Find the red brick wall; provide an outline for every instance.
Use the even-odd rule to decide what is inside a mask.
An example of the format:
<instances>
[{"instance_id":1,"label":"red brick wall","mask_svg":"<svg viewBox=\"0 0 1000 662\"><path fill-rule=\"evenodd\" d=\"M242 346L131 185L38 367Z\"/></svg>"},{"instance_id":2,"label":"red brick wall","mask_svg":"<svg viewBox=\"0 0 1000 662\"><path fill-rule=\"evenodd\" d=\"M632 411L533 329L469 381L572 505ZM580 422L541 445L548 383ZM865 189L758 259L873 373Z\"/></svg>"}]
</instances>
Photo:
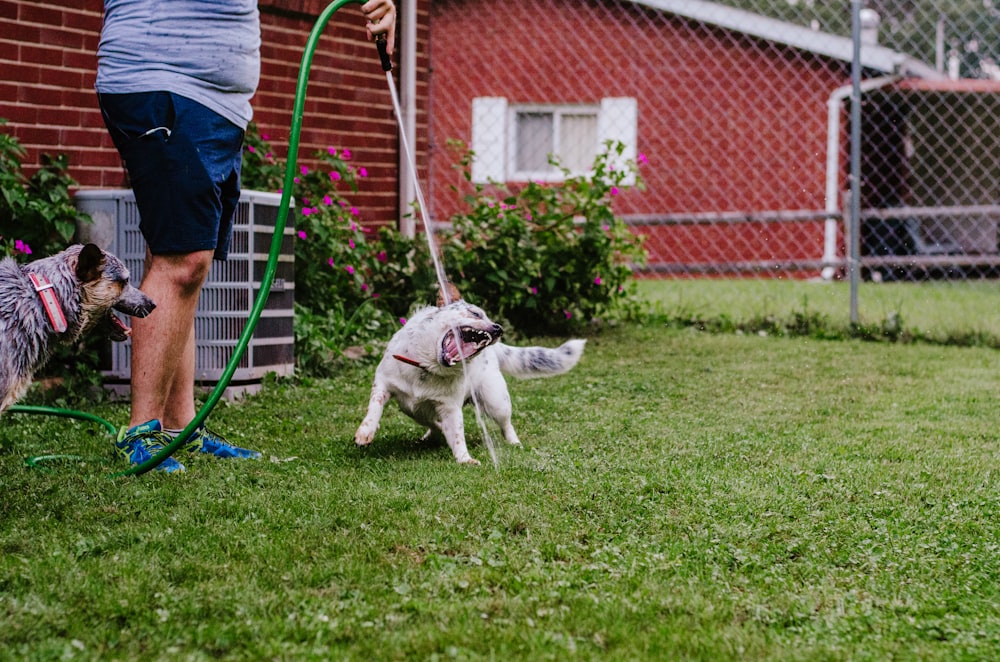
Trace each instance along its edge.
<instances>
[{"instance_id":1,"label":"red brick wall","mask_svg":"<svg viewBox=\"0 0 1000 662\"><path fill-rule=\"evenodd\" d=\"M41 153L67 153L73 178L83 187L121 187L124 180L119 160L101 120L93 88L96 72L96 53L102 21L102 5L94 0L70 5L22 0L0 0L0 117L9 120L3 131L14 135L28 151L24 164L29 170L38 164ZM361 182L359 193L347 195L368 222L393 222L397 215L397 132L387 85L374 46L366 41L363 16L353 3L337 11L323 33L313 59L304 114L299 160L307 165L313 152L331 147L351 149L355 163L366 168L370 176ZM278 155L285 156L299 67L307 38L326 2L315 0L262 1L262 72L260 88L254 100L255 120L262 133L269 135ZM418 31L420 69L426 73L426 29Z\"/></svg>"},{"instance_id":2,"label":"red brick wall","mask_svg":"<svg viewBox=\"0 0 1000 662\"><path fill-rule=\"evenodd\" d=\"M9 121L3 130L14 135L28 151L23 164L29 169L38 164L41 153L66 153L70 159L72 176L85 186L120 186L122 178L119 162L107 136L97 108L93 88L96 64L95 56L101 25L101 15L92 2L88 8L0 0L0 68L4 73L0 80L0 116Z\"/></svg>"}]
</instances>

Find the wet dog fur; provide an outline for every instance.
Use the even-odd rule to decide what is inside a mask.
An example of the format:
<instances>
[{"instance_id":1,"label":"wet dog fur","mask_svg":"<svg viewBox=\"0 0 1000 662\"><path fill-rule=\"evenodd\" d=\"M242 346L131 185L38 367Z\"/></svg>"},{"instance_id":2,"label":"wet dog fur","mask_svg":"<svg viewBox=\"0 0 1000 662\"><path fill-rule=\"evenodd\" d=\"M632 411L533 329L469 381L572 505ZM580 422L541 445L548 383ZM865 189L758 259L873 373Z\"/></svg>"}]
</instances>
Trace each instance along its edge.
<instances>
[{"instance_id":1,"label":"wet dog fur","mask_svg":"<svg viewBox=\"0 0 1000 662\"><path fill-rule=\"evenodd\" d=\"M424 308L415 313L391 339L376 371L367 412L355 435L355 444L364 447L372 443L386 403L395 399L403 412L428 429L425 439L434 434L443 436L458 463L479 464L467 451L462 407L475 397L483 413L498 424L506 442L520 446L520 441L511 423L512 405L504 375L526 378L551 376L565 373L574 367L582 355L586 340L571 340L556 348L531 347L519 348L500 343L503 328L489 319L483 310L462 300L454 292L447 303L439 298L437 306Z\"/></svg>"},{"instance_id":2,"label":"wet dog fur","mask_svg":"<svg viewBox=\"0 0 1000 662\"><path fill-rule=\"evenodd\" d=\"M129 283L129 272L119 258L92 244L77 244L55 255L21 265L10 258L0 259L0 414L16 402L28 388L36 371L45 364L57 344L72 344L89 331L100 332L115 341L122 341L129 337L130 330L113 314L112 310L136 317L146 317L155 307L154 301ZM52 289L69 326L62 334L56 332L29 277L31 273L46 277L53 285Z\"/></svg>"}]
</instances>

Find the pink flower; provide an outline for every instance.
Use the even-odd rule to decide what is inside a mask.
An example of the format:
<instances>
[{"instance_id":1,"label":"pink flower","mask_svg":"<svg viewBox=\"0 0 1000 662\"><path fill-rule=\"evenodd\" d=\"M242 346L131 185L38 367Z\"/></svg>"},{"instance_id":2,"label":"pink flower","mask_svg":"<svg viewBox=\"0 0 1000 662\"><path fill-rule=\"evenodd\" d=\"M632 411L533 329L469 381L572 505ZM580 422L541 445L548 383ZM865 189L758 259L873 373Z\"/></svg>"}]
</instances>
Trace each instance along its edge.
<instances>
[{"instance_id":1,"label":"pink flower","mask_svg":"<svg viewBox=\"0 0 1000 662\"><path fill-rule=\"evenodd\" d=\"M641 165L648 164L648 160L647 156L643 153L639 153L637 159L637 163Z\"/></svg>"},{"instance_id":2,"label":"pink flower","mask_svg":"<svg viewBox=\"0 0 1000 662\"><path fill-rule=\"evenodd\" d=\"M300 240L306 240L307 238L307 234L305 231L299 230L301 231L298 231L297 235Z\"/></svg>"},{"instance_id":3,"label":"pink flower","mask_svg":"<svg viewBox=\"0 0 1000 662\"><path fill-rule=\"evenodd\" d=\"M350 213L355 216L359 216L359 209L356 207L352 206L350 209Z\"/></svg>"},{"instance_id":4,"label":"pink flower","mask_svg":"<svg viewBox=\"0 0 1000 662\"><path fill-rule=\"evenodd\" d=\"M354 249L355 247L355 243L353 239L354 238L349 238L348 244L351 249Z\"/></svg>"},{"instance_id":5,"label":"pink flower","mask_svg":"<svg viewBox=\"0 0 1000 662\"><path fill-rule=\"evenodd\" d=\"M270 139L268 134L261 134L260 136L262 140L267 141Z\"/></svg>"},{"instance_id":6,"label":"pink flower","mask_svg":"<svg viewBox=\"0 0 1000 662\"><path fill-rule=\"evenodd\" d=\"M358 169L358 175L363 178L368 176L368 173L366 168L362 167Z\"/></svg>"},{"instance_id":7,"label":"pink flower","mask_svg":"<svg viewBox=\"0 0 1000 662\"><path fill-rule=\"evenodd\" d=\"M334 258L333 257L329 257L331 258L328 258L328 266L333 267L335 266Z\"/></svg>"},{"instance_id":8,"label":"pink flower","mask_svg":"<svg viewBox=\"0 0 1000 662\"><path fill-rule=\"evenodd\" d=\"M355 270L353 266L349 265L345 267L345 269L349 274L353 275L355 272Z\"/></svg>"},{"instance_id":9,"label":"pink flower","mask_svg":"<svg viewBox=\"0 0 1000 662\"><path fill-rule=\"evenodd\" d=\"M532 295L536 295L538 292L538 291L537 287L531 287L530 286L529 291Z\"/></svg>"},{"instance_id":10,"label":"pink flower","mask_svg":"<svg viewBox=\"0 0 1000 662\"><path fill-rule=\"evenodd\" d=\"M341 177L340 173L336 171L331 171L329 174L330 179L334 181L338 181L342 178Z\"/></svg>"},{"instance_id":11,"label":"pink flower","mask_svg":"<svg viewBox=\"0 0 1000 662\"><path fill-rule=\"evenodd\" d=\"M399 320L398 320L401 326L406 324L407 321L405 317L400 317Z\"/></svg>"},{"instance_id":12,"label":"pink flower","mask_svg":"<svg viewBox=\"0 0 1000 662\"><path fill-rule=\"evenodd\" d=\"M15 250L25 255L29 255L33 253L29 245L25 242L21 240L15 240L14 246Z\"/></svg>"},{"instance_id":13,"label":"pink flower","mask_svg":"<svg viewBox=\"0 0 1000 662\"><path fill-rule=\"evenodd\" d=\"M366 283L362 283L360 287L360 288L362 291L366 291L368 290L368 286Z\"/></svg>"},{"instance_id":14,"label":"pink flower","mask_svg":"<svg viewBox=\"0 0 1000 662\"><path fill-rule=\"evenodd\" d=\"M318 213L319 211L318 207L314 207L316 206L312 207L312 213Z\"/></svg>"},{"instance_id":15,"label":"pink flower","mask_svg":"<svg viewBox=\"0 0 1000 662\"><path fill-rule=\"evenodd\" d=\"M300 171L302 175L306 175L310 172L307 166L301 166Z\"/></svg>"},{"instance_id":16,"label":"pink flower","mask_svg":"<svg viewBox=\"0 0 1000 662\"><path fill-rule=\"evenodd\" d=\"M336 149L332 147L328 147L328 153L332 156L337 156L337 151Z\"/></svg>"},{"instance_id":17,"label":"pink flower","mask_svg":"<svg viewBox=\"0 0 1000 662\"><path fill-rule=\"evenodd\" d=\"M247 151L251 153L255 153L255 147L252 145L248 145L247 147Z\"/></svg>"},{"instance_id":18,"label":"pink flower","mask_svg":"<svg viewBox=\"0 0 1000 662\"><path fill-rule=\"evenodd\" d=\"M570 311L566 310L562 311L564 312L565 317L567 320L571 318L572 317L572 313Z\"/></svg>"},{"instance_id":19,"label":"pink flower","mask_svg":"<svg viewBox=\"0 0 1000 662\"><path fill-rule=\"evenodd\" d=\"M605 224L601 226L604 231L608 231L610 230L610 226L606 224Z\"/></svg>"},{"instance_id":20,"label":"pink flower","mask_svg":"<svg viewBox=\"0 0 1000 662\"><path fill-rule=\"evenodd\" d=\"M342 159L347 160L351 159L351 154L350 150L345 148L342 152L341 155Z\"/></svg>"},{"instance_id":21,"label":"pink flower","mask_svg":"<svg viewBox=\"0 0 1000 662\"><path fill-rule=\"evenodd\" d=\"M358 227L356 223L352 221L351 223L350 221L349 227L350 231L357 231Z\"/></svg>"},{"instance_id":22,"label":"pink flower","mask_svg":"<svg viewBox=\"0 0 1000 662\"><path fill-rule=\"evenodd\" d=\"M379 251L376 256L376 258L379 262L383 262L383 263L387 262L387 255L385 251Z\"/></svg>"},{"instance_id":23,"label":"pink flower","mask_svg":"<svg viewBox=\"0 0 1000 662\"><path fill-rule=\"evenodd\" d=\"M296 177L293 179L294 183L300 183L300 179L297 177Z\"/></svg>"},{"instance_id":24,"label":"pink flower","mask_svg":"<svg viewBox=\"0 0 1000 662\"><path fill-rule=\"evenodd\" d=\"M599 276L595 277L594 282L595 285L601 285L602 281L600 276L598 275Z\"/></svg>"},{"instance_id":25,"label":"pink flower","mask_svg":"<svg viewBox=\"0 0 1000 662\"><path fill-rule=\"evenodd\" d=\"M328 195L325 195L323 199L323 204L327 206L331 205L333 202L332 198Z\"/></svg>"},{"instance_id":26,"label":"pink flower","mask_svg":"<svg viewBox=\"0 0 1000 662\"><path fill-rule=\"evenodd\" d=\"M619 194L619 190L617 186L612 186L610 190L610 194L611 196L615 196Z\"/></svg>"},{"instance_id":27,"label":"pink flower","mask_svg":"<svg viewBox=\"0 0 1000 662\"><path fill-rule=\"evenodd\" d=\"M311 214L312 212L312 208L308 207L303 207L305 208L302 208L301 212L303 216L307 216Z\"/></svg>"}]
</instances>

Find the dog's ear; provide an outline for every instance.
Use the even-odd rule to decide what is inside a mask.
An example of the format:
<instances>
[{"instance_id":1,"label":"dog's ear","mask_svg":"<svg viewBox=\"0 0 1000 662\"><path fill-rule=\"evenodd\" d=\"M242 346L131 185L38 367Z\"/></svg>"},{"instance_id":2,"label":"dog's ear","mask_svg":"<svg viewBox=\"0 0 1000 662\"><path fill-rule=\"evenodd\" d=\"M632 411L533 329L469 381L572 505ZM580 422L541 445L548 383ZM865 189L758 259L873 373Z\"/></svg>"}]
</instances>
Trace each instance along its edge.
<instances>
[{"instance_id":1,"label":"dog's ear","mask_svg":"<svg viewBox=\"0 0 1000 662\"><path fill-rule=\"evenodd\" d=\"M76 275L79 280L85 283L100 279L104 265L104 253L96 244L88 243L82 249L79 254L76 269Z\"/></svg>"},{"instance_id":2,"label":"dog's ear","mask_svg":"<svg viewBox=\"0 0 1000 662\"><path fill-rule=\"evenodd\" d=\"M442 307L450 303L453 303L462 300L462 296L456 287L450 282L446 282L444 289L439 289L436 303L437 307Z\"/></svg>"}]
</instances>

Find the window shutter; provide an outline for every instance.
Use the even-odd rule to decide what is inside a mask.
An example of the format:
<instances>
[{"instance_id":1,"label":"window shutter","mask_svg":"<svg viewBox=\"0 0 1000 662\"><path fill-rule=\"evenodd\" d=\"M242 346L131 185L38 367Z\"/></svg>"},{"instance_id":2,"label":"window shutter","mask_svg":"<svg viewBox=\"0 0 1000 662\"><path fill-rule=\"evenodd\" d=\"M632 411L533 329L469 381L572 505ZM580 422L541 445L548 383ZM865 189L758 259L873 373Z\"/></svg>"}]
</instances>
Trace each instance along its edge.
<instances>
[{"instance_id":1,"label":"window shutter","mask_svg":"<svg viewBox=\"0 0 1000 662\"><path fill-rule=\"evenodd\" d=\"M610 164L617 168L624 168L624 163L630 160L634 161L637 155L637 99L629 97L602 98L598 121L598 127L599 149L603 150L605 142L609 140L623 142L624 150L621 156L611 160ZM635 174L630 174L623 182L626 186L635 184Z\"/></svg>"},{"instance_id":2,"label":"window shutter","mask_svg":"<svg viewBox=\"0 0 1000 662\"><path fill-rule=\"evenodd\" d=\"M472 143L471 147L474 154L471 172L472 182L485 184L491 181L505 182L507 106L507 99L500 97L481 97L473 99Z\"/></svg>"}]
</instances>

